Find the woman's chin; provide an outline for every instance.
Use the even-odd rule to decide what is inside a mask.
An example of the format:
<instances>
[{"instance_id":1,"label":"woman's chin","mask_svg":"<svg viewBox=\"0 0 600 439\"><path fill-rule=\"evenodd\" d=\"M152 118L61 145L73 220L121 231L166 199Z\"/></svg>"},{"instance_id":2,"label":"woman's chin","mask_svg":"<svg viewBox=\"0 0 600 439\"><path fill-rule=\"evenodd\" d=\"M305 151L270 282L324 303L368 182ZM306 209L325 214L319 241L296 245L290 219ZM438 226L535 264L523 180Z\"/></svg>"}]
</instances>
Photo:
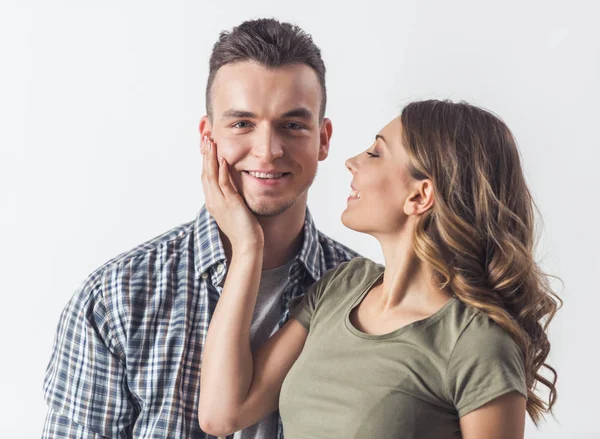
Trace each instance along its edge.
<instances>
[{"instance_id":1,"label":"woman's chin","mask_svg":"<svg viewBox=\"0 0 600 439\"><path fill-rule=\"evenodd\" d=\"M359 232L363 232L363 228L361 227L360 226L360 222L355 218L352 217L355 216L348 212L348 209L345 209L341 216L341 221L344 226L352 230Z\"/></svg>"}]
</instances>

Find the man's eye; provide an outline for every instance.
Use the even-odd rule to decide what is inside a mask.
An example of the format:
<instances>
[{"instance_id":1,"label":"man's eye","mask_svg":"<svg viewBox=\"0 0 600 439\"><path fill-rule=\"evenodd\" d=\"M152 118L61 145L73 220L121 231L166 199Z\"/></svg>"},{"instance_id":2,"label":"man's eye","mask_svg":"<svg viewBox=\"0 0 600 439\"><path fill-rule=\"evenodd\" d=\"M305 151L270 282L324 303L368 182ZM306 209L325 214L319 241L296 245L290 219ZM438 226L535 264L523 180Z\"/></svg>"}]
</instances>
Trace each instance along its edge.
<instances>
[{"instance_id":1,"label":"man's eye","mask_svg":"<svg viewBox=\"0 0 600 439\"><path fill-rule=\"evenodd\" d=\"M284 124L284 128L294 130L302 129L303 127L301 124L293 122L289 122Z\"/></svg>"},{"instance_id":2,"label":"man's eye","mask_svg":"<svg viewBox=\"0 0 600 439\"><path fill-rule=\"evenodd\" d=\"M369 152L368 151L366 152L369 157L370 158L374 158L381 157L378 154Z\"/></svg>"},{"instance_id":3,"label":"man's eye","mask_svg":"<svg viewBox=\"0 0 600 439\"><path fill-rule=\"evenodd\" d=\"M237 128L247 128L251 126L251 124L247 121L239 121L232 125L232 127Z\"/></svg>"}]
</instances>

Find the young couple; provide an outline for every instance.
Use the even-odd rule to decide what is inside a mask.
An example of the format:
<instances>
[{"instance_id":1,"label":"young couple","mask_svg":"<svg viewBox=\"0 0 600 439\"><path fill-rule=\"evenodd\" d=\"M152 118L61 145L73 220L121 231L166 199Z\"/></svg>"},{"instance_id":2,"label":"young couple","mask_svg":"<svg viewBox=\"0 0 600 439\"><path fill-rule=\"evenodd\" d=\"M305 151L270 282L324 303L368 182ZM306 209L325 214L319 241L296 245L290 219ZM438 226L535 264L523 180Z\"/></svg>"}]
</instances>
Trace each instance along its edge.
<instances>
[{"instance_id":1,"label":"young couple","mask_svg":"<svg viewBox=\"0 0 600 439\"><path fill-rule=\"evenodd\" d=\"M90 275L62 313L44 387L48 409L43 438L202 438L231 435L235 438L387 438L523 438L526 411L536 423L554 404L556 375L545 362L550 347L545 328L556 312L558 300L533 259L534 231L533 202L523 176L516 144L507 126L493 114L468 104L439 101L412 102L380 131L366 151L345 162L353 183L342 221L348 228L374 236L382 245L385 267L362 257L317 231L305 203L319 162L327 157L333 124L325 116L325 68L318 48L303 30L285 23L263 19L246 22L221 36L213 48L206 94L207 114L199 124L203 162L202 183L207 204L194 220L115 258ZM533 392L537 383L550 389L547 401ZM540 374L542 365L552 372L550 380Z\"/></svg>"}]
</instances>

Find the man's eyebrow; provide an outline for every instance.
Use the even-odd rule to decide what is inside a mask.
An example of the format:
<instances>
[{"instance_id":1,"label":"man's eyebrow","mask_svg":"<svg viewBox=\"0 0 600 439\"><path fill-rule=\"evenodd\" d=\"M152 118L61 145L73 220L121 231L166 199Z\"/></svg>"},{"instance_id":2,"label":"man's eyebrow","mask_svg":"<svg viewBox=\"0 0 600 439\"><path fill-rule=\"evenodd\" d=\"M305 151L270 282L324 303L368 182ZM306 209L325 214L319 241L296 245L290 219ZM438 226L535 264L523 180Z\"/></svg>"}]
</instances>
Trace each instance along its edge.
<instances>
[{"instance_id":1,"label":"man's eyebrow","mask_svg":"<svg viewBox=\"0 0 600 439\"><path fill-rule=\"evenodd\" d=\"M254 113L247 111L233 109L229 109L223 114L222 119L243 118L254 118L258 117Z\"/></svg>"},{"instance_id":2,"label":"man's eyebrow","mask_svg":"<svg viewBox=\"0 0 600 439\"><path fill-rule=\"evenodd\" d=\"M280 118L300 118L310 120L313 114L309 109L302 107L298 107L282 114ZM247 118L257 118L256 114L249 111L240 110L234 109L230 109L223 113L222 119Z\"/></svg>"},{"instance_id":3,"label":"man's eyebrow","mask_svg":"<svg viewBox=\"0 0 600 439\"><path fill-rule=\"evenodd\" d=\"M308 109L303 107L300 107L286 112L280 117L285 118L299 118L308 120L312 119L312 117L313 113Z\"/></svg>"}]
</instances>

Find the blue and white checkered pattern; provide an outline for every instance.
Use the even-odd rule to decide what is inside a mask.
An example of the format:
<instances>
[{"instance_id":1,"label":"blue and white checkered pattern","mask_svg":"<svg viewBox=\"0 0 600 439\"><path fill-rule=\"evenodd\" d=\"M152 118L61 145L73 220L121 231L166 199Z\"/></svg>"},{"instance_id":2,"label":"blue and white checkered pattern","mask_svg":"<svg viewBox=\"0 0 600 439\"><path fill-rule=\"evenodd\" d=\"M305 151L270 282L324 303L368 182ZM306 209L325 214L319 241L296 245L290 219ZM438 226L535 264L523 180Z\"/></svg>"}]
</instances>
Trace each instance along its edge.
<instances>
[{"instance_id":1,"label":"blue and white checkered pattern","mask_svg":"<svg viewBox=\"0 0 600 439\"><path fill-rule=\"evenodd\" d=\"M204 207L194 221L178 227L111 260L90 275L62 312L44 384L45 397L49 408L42 437L46 439L153 438L211 438L200 430L197 416L202 350L211 316L221 292L228 265L216 223ZM319 232L307 209L303 245L289 271L289 283L282 297L281 327L289 317L288 300L306 293L306 289L328 270L358 255ZM278 438L284 438L280 420Z\"/></svg>"}]
</instances>

